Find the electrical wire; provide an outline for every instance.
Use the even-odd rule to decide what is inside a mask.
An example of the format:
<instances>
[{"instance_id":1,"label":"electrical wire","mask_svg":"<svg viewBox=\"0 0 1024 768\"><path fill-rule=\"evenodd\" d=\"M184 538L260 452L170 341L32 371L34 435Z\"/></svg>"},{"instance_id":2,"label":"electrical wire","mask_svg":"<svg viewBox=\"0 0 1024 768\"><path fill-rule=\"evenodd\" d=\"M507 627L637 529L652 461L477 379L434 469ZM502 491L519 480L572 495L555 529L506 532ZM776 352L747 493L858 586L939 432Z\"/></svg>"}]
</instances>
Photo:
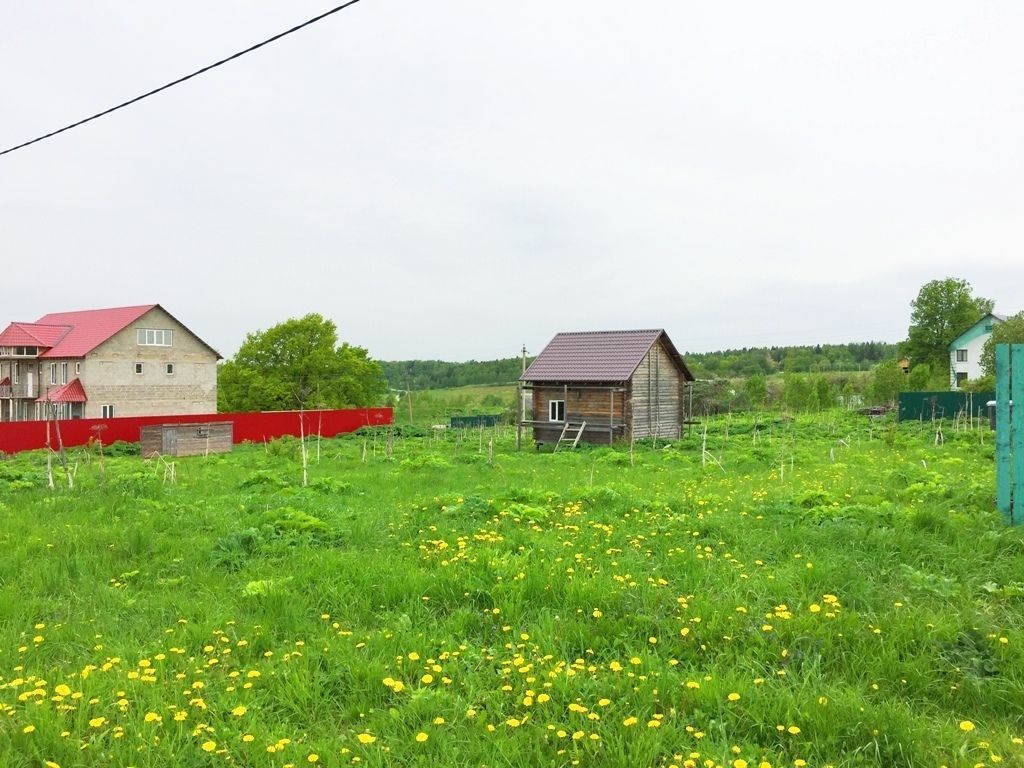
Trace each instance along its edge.
<instances>
[{"instance_id":1,"label":"electrical wire","mask_svg":"<svg viewBox=\"0 0 1024 768\"><path fill-rule=\"evenodd\" d=\"M296 26L185 76L164 85L118 105L44 135L2 151L0 155L4 155L42 141L97 119L154 95L218 67L300 30L359 2L361 0L348 0L348 1L302 23Z\"/></svg>"}]
</instances>

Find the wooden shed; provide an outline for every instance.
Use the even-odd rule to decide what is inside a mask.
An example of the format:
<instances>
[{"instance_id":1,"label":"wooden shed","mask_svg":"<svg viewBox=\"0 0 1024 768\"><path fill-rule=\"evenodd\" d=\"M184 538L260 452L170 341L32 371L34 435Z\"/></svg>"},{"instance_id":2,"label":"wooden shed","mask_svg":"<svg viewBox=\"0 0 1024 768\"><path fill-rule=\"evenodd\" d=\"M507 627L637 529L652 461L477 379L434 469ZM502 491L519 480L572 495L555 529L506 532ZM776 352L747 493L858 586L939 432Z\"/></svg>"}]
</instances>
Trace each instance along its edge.
<instances>
[{"instance_id":1,"label":"wooden shed","mask_svg":"<svg viewBox=\"0 0 1024 768\"><path fill-rule=\"evenodd\" d=\"M532 392L532 414L520 405L520 428L532 428L535 444L557 443L561 440L611 444L617 440L653 438L675 439L681 437L686 420L684 388L694 378L664 330L649 330L558 333L521 376L521 397Z\"/></svg>"},{"instance_id":2,"label":"wooden shed","mask_svg":"<svg viewBox=\"0 0 1024 768\"><path fill-rule=\"evenodd\" d=\"M140 451L143 458L155 455L175 456L204 455L208 453L225 453L233 451L233 424L230 420L221 422L179 423L146 426L140 427Z\"/></svg>"}]
</instances>

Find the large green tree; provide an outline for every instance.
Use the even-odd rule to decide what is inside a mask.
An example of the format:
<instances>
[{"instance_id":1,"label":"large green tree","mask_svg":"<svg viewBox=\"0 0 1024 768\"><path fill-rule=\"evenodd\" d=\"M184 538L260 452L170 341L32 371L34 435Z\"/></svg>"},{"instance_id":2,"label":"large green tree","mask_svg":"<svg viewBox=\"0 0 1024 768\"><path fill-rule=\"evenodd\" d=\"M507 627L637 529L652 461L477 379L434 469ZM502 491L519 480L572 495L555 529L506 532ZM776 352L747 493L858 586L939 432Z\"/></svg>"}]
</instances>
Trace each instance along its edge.
<instances>
[{"instance_id":1,"label":"large green tree","mask_svg":"<svg viewBox=\"0 0 1024 768\"><path fill-rule=\"evenodd\" d=\"M315 312L298 319L290 319L263 331L248 334L236 355L218 368L218 407L223 412L242 411L359 407L374 405L381 401L386 391L386 381L381 365L369 358L365 349L344 343L339 346L336 325Z\"/></svg>"},{"instance_id":2,"label":"large green tree","mask_svg":"<svg viewBox=\"0 0 1024 768\"><path fill-rule=\"evenodd\" d=\"M917 296L911 303L912 310L907 340L903 346L903 351L914 365L928 364L933 371L944 371L949 369L948 345L960 334L993 308L993 301L974 295L971 285L965 280L956 278L948 278L941 280L933 280L922 287Z\"/></svg>"}]
</instances>

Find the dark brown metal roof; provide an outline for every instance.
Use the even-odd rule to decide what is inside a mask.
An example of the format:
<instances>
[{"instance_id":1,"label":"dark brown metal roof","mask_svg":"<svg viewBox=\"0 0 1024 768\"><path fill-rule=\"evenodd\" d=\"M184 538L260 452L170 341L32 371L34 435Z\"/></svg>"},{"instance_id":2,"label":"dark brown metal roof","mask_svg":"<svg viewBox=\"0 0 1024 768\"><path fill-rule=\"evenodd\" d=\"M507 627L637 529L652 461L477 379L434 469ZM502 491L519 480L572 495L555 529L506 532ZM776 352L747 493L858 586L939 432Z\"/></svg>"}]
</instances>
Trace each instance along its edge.
<instances>
[{"instance_id":1,"label":"dark brown metal roof","mask_svg":"<svg viewBox=\"0 0 1024 768\"><path fill-rule=\"evenodd\" d=\"M686 379L692 381L693 377L672 342L662 329L646 330L558 333L521 376L521 381L544 382L580 382L584 381L605 382L623 382L629 380L640 363L656 342L660 339L668 352L670 358Z\"/></svg>"}]
</instances>

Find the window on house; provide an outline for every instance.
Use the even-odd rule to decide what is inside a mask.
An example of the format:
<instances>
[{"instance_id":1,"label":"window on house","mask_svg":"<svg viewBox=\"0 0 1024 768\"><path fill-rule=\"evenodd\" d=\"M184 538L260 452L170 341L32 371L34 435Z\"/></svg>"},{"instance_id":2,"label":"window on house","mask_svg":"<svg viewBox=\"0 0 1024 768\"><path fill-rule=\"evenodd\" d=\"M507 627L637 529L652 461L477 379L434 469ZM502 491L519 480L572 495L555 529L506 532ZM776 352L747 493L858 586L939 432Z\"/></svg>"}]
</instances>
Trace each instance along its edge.
<instances>
[{"instance_id":1,"label":"window on house","mask_svg":"<svg viewBox=\"0 0 1024 768\"><path fill-rule=\"evenodd\" d=\"M168 329L140 329L137 329L137 344L143 346L171 346L172 342L172 331Z\"/></svg>"},{"instance_id":2,"label":"window on house","mask_svg":"<svg viewBox=\"0 0 1024 768\"><path fill-rule=\"evenodd\" d=\"M113 403L108 405L103 405L101 409L102 413L102 418L114 418L114 407Z\"/></svg>"},{"instance_id":3,"label":"window on house","mask_svg":"<svg viewBox=\"0 0 1024 768\"><path fill-rule=\"evenodd\" d=\"M50 385L57 385L57 363L50 363Z\"/></svg>"},{"instance_id":4,"label":"window on house","mask_svg":"<svg viewBox=\"0 0 1024 768\"><path fill-rule=\"evenodd\" d=\"M565 421L565 400L551 400L549 403L549 421Z\"/></svg>"},{"instance_id":5,"label":"window on house","mask_svg":"<svg viewBox=\"0 0 1024 768\"><path fill-rule=\"evenodd\" d=\"M138 374L143 374L144 367L144 363L135 363L135 373Z\"/></svg>"},{"instance_id":6,"label":"window on house","mask_svg":"<svg viewBox=\"0 0 1024 768\"><path fill-rule=\"evenodd\" d=\"M993 328L993 324L987 324L985 327L985 332L992 332Z\"/></svg>"},{"instance_id":7,"label":"window on house","mask_svg":"<svg viewBox=\"0 0 1024 768\"><path fill-rule=\"evenodd\" d=\"M68 384L68 363L64 362L61 365L61 384Z\"/></svg>"},{"instance_id":8,"label":"window on house","mask_svg":"<svg viewBox=\"0 0 1024 768\"><path fill-rule=\"evenodd\" d=\"M958 387L960 385L968 380L968 374L965 372L956 372L956 382Z\"/></svg>"},{"instance_id":9,"label":"window on house","mask_svg":"<svg viewBox=\"0 0 1024 768\"><path fill-rule=\"evenodd\" d=\"M75 375L77 376L81 374L81 363L76 363L75 366Z\"/></svg>"},{"instance_id":10,"label":"window on house","mask_svg":"<svg viewBox=\"0 0 1024 768\"><path fill-rule=\"evenodd\" d=\"M175 374L174 373L174 364L172 363L167 363L166 366L166 374L171 375Z\"/></svg>"},{"instance_id":11,"label":"window on house","mask_svg":"<svg viewBox=\"0 0 1024 768\"><path fill-rule=\"evenodd\" d=\"M956 362L968 362L968 349L957 349L956 352Z\"/></svg>"}]
</instances>

